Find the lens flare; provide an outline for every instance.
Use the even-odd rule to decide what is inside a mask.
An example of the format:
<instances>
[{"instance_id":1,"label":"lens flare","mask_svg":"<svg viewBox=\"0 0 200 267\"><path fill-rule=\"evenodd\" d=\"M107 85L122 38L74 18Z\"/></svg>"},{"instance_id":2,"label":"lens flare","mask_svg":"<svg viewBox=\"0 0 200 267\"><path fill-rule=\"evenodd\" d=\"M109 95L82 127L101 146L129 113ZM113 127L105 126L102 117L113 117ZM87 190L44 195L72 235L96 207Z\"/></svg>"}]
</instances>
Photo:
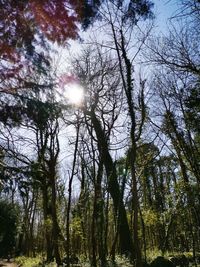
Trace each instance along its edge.
<instances>
[{"instance_id":1,"label":"lens flare","mask_svg":"<svg viewBox=\"0 0 200 267\"><path fill-rule=\"evenodd\" d=\"M84 96L84 91L82 86L78 84L74 83L73 84L69 84L65 90L65 93L64 94L67 100L68 100L70 104L79 105L82 103Z\"/></svg>"}]
</instances>

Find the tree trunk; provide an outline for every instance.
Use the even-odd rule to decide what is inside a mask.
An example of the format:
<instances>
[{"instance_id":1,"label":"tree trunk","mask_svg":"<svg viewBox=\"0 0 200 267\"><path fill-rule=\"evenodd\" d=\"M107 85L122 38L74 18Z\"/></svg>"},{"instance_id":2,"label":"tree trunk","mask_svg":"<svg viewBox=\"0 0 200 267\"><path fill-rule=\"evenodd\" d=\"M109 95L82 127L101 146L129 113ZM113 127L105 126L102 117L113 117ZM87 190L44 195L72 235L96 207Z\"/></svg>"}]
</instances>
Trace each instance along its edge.
<instances>
[{"instance_id":1,"label":"tree trunk","mask_svg":"<svg viewBox=\"0 0 200 267\"><path fill-rule=\"evenodd\" d=\"M120 249L120 253L130 257L133 258L133 242L132 240L125 209L123 201L121 198L120 190L119 185L117 178L116 168L109 151L107 140L104 132L98 119L93 111L91 111L90 116L91 114L91 119L97 138L98 142L98 146L101 157L105 167L106 172L108 179L108 190L113 200L114 207L115 213L120 218L119 225L119 237Z\"/></svg>"},{"instance_id":2,"label":"tree trunk","mask_svg":"<svg viewBox=\"0 0 200 267\"><path fill-rule=\"evenodd\" d=\"M46 245L45 243L46 251L46 261L48 262L52 261L53 255L52 241L51 238L52 232L51 225L49 225L49 220L51 217L51 215L49 211L50 210L48 202L48 189L45 181L45 184L42 185L43 204L44 225L45 223L45 237ZM45 179L45 177L42 178Z\"/></svg>"},{"instance_id":3,"label":"tree trunk","mask_svg":"<svg viewBox=\"0 0 200 267\"><path fill-rule=\"evenodd\" d=\"M97 179L95 189L96 198L97 202L96 205L97 215L96 220L98 235L98 250L100 262L101 267L105 266L106 260L106 250L103 236L104 230L104 225L105 223L103 211L103 206L102 189L101 185L102 181L103 169L103 163L100 159L99 167L97 175Z\"/></svg>"},{"instance_id":4,"label":"tree trunk","mask_svg":"<svg viewBox=\"0 0 200 267\"><path fill-rule=\"evenodd\" d=\"M56 198L57 198L56 193L55 175L55 172L54 174L52 169L51 176L51 185L52 203L52 218L53 226L52 224L53 240L54 251L56 262L58 266L61 265L61 259L59 249L59 238L61 234L60 229L58 223L57 215ZM55 169L54 167L53 169Z\"/></svg>"}]
</instances>

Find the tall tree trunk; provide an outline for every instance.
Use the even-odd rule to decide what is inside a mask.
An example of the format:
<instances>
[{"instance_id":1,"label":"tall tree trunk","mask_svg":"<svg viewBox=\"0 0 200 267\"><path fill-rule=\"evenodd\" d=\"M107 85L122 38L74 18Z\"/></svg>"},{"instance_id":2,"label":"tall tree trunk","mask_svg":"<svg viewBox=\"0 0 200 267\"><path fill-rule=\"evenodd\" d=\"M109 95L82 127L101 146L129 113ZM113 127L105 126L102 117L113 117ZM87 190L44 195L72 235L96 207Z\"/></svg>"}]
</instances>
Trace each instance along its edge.
<instances>
[{"instance_id":1,"label":"tall tree trunk","mask_svg":"<svg viewBox=\"0 0 200 267\"><path fill-rule=\"evenodd\" d=\"M48 189L46 183L42 185L42 189L43 205L44 225L45 223L45 237L46 245L45 243L46 251L46 261L48 262L52 261L53 257L53 252L52 241L51 236L52 238L52 231L51 226L49 220L51 217L49 205L48 196ZM45 179L45 177L42 178Z\"/></svg>"},{"instance_id":2,"label":"tall tree trunk","mask_svg":"<svg viewBox=\"0 0 200 267\"><path fill-rule=\"evenodd\" d=\"M92 217L91 230L91 234L92 250L92 257L91 264L93 267L97 267L96 252L96 236L95 231L96 225L95 223L97 215L97 199L96 192L94 196L93 210Z\"/></svg>"},{"instance_id":3,"label":"tall tree trunk","mask_svg":"<svg viewBox=\"0 0 200 267\"><path fill-rule=\"evenodd\" d=\"M98 146L101 157L104 164L108 180L108 190L113 200L114 207L115 213L120 218L119 225L119 237L120 249L120 253L130 257L133 258L133 244L127 218L126 212L123 201L121 198L121 196L119 184L117 178L116 168L111 156L109 152L109 148L108 146L107 139L99 121L96 116L93 110L90 113L91 119L97 138L98 142Z\"/></svg>"},{"instance_id":4,"label":"tall tree trunk","mask_svg":"<svg viewBox=\"0 0 200 267\"><path fill-rule=\"evenodd\" d=\"M95 189L96 198L97 202L96 204L97 216L96 220L98 235L98 250L100 262L101 267L105 266L106 260L106 250L103 236L104 230L104 225L105 223L103 209L103 204L102 189L101 182L102 184L103 168L103 163L100 159L99 167L97 175L97 179Z\"/></svg>"},{"instance_id":5,"label":"tall tree trunk","mask_svg":"<svg viewBox=\"0 0 200 267\"><path fill-rule=\"evenodd\" d=\"M138 132L136 135L136 109L134 101L133 82L133 66L131 61L128 56L125 42L126 42L124 34L121 28L119 31L120 41L116 34L116 30L113 23L111 21L111 27L116 51L119 63L120 73L122 80L123 88L126 96L128 108L128 114L130 118L131 124L130 137L131 141L130 154L130 162L132 181L132 190L133 210L134 216L133 220L134 242L134 256L136 267L142 267L141 251L139 243L138 232L138 204L139 206L137 187L136 169L135 165L136 161L137 146L137 142L141 135L145 118L145 110L143 88L142 86L141 99L141 103L142 107L140 124L138 128Z\"/></svg>"},{"instance_id":6,"label":"tall tree trunk","mask_svg":"<svg viewBox=\"0 0 200 267\"><path fill-rule=\"evenodd\" d=\"M131 168L132 184L132 201L134 217L133 218L133 225L134 243L134 251L135 253L134 258L136 265L136 267L141 266L141 252L138 235L138 219L139 207L138 194L137 183L135 166L136 150L133 145L130 151L131 152L130 159Z\"/></svg>"},{"instance_id":7,"label":"tall tree trunk","mask_svg":"<svg viewBox=\"0 0 200 267\"><path fill-rule=\"evenodd\" d=\"M51 190L52 204L51 202L52 210L52 221L53 225L52 225L53 243L54 251L56 262L58 266L61 265L61 259L59 249L59 239L61 235L60 229L58 223L57 215L56 198L57 200L56 191L55 174L52 169L51 176ZM56 169L54 168L53 168L54 170Z\"/></svg>"},{"instance_id":8,"label":"tall tree trunk","mask_svg":"<svg viewBox=\"0 0 200 267\"><path fill-rule=\"evenodd\" d=\"M74 150L73 161L71 175L69 178L68 193L68 197L67 214L66 231L67 242L66 246L67 262L67 266L69 267L70 265L70 246L71 248L70 239L70 218L71 206L72 188L72 184L74 176L76 160L78 150L79 136L79 131L80 127L79 123L78 123L76 135L75 147Z\"/></svg>"}]
</instances>

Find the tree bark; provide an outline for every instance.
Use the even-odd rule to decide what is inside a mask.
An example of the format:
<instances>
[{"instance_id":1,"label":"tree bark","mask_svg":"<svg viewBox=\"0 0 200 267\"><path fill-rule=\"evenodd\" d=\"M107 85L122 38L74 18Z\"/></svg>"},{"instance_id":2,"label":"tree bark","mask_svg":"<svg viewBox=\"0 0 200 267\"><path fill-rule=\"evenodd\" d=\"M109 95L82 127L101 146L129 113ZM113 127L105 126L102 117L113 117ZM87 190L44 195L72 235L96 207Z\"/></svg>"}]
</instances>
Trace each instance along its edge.
<instances>
[{"instance_id":1,"label":"tree bark","mask_svg":"<svg viewBox=\"0 0 200 267\"><path fill-rule=\"evenodd\" d=\"M127 218L125 207L122 198L121 200L121 195L119 185L117 178L116 168L111 156L109 152L109 148L108 146L107 139L104 132L98 119L93 111L90 112L91 119L97 138L98 142L98 146L101 157L104 164L108 180L108 190L113 200L114 207L115 213L119 218L119 237L120 249L120 253L132 258L133 258L133 244Z\"/></svg>"}]
</instances>

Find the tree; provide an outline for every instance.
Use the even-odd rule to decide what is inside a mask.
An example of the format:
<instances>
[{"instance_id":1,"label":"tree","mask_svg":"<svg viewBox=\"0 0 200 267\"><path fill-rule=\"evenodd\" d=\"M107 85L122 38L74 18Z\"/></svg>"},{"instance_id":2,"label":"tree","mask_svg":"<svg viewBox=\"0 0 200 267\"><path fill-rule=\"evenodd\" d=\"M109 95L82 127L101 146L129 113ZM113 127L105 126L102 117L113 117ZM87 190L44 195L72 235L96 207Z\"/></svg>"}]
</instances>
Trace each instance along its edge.
<instances>
[{"instance_id":1,"label":"tree","mask_svg":"<svg viewBox=\"0 0 200 267\"><path fill-rule=\"evenodd\" d=\"M19 219L19 211L17 206L11 203L9 203L5 200L1 200L0 203L0 217L1 221L0 230L0 256L3 257L8 257L13 253L15 245L16 245L16 236L18 231L17 226Z\"/></svg>"},{"instance_id":2,"label":"tree","mask_svg":"<svg viewBox=\"0 0 200 267\"><path fill-rule=\"evenodd\" d=\"M175 18L185 18L185 17L190 20L196 19L198 24L200 17L200 4L199 0L182 0L181 3L177 3L180 5L179 11L178 9L176 16L175 14Z\"/></svg>"},{"instance_id":3,"label":"tree","mask_svg":"<svg viewBox=\"0 0 200 267\"><path fill-rule=\"evenodd\" d=\"M112 73L116 73L116 64L113 65L109 58L104 59L101 55L98 47L93 52L98 53L92 58L92 50L85 51L83 58L76 61L75 64L76 74L83 83L88 92L88 99L86 98L85 104L82 109L83 109L86 124L89 125L89 121L91 121L92 128L94 128L100 161L100 166L103 162L107 176L108 182L108 190L113 200L115 213L118 219L118 231L120 243L120 251L122 254L131 255L133 247L125 209L118 182L116 168L109 149L109 138L114 124L119 114L118 112L119 106L118 102L119 96L117 91L118 85L118 79L113 79Z\"/></svg>"},{"instance_id":4,"label":"tree","mask_svg":"<svg viewBox=\"0 0 200 267\"><path fill-rule=\"evenodd\" d=\"M54 255L58 264L61 264L59 241L62 238L60 228L58 223L57 208L57 191L56 187L57 179L57 170L58 158L60 150L58 137L59 131L59 124L58 120L61 115L61 110L58 104L55 100L55 96L53 90L53 79L50 74L35 71L29 79L28 84L32 86L32 91L26 91L22 90L14 94L16 100L12 99L13 95L11 93L8 98L11 102L8 104L3 101L3 108L4 114L1 119L5 125L9 125L11 128L23 126L34 139L22 138L22 140L29 143L35 151L33 154L32 158L24 155L25 160L23 162L28 170L28 177L30 178L32 184L30 184L27 178L24 182L20 178L19 185L20 193L23 194L23 200L27 196L26 200L29 200L27 193L28 186L34 187L35 184L37 190L33 190L33 193L38 190L42 195L45 232L46 241L47 261L51 261ZM8 147L7 151L13 155L13 158L17 158L16 163L19 164L18 161L22 160L15 150ZM42 88L37 82L37 78L43 85L48 78L48 85L46 85ZM29 219L33 219L28 214L26 227L29 227L28 223ZM25 89L28 78L26 78L26 82L23 83ZM26 155L26 150L21 153ZM4 149L7 148L5 144ZM27 206L28 202L24 204Z\"/></svg>"},{"instance_id":5,"label":"tree","mask_svg":"<svg viewBox=\"0 0 200 267\"><path fill-rule=\"evenodd\" d=\"M152 17L151 9L153 5L150 1L129 1L129 4L121 3L117 5L107 2L104 8L104 21L107 23L110 30L111 40L109 39L108 46L115 50L115 57L116 55L119 66L119 74L121 78L124 93L126 97L127 111L130 121L130 137L131 143L129 151L129 157L131 170L132 186L132 204L134 216L133 226L134 244L134 258L137 267L142 265L141 258L141 254L138 235L138 216L139 208L136 167L137 144L141 137L146 117L146 109L144 95L145 85L145 81L140 81L139 93L136 91L134 81L134 61L146 39L148 35L143 36L142 40L136 49L138 51L134 54L132 50L133 43L130 41L134 34L134 29L138 24L140 20L144 20ZM115 18L117 13L117 19ZM137 99L138 96L138 103Z\"/></svg>"},{"instance_id":6,"label":"tree","mask_svg":"<svg viewBox=\"0 0 200 267\"><path fill-rule=\"evenodd\" d=\"M189 93L188 97L186 97L185 101L186 111L186 115L187 125L188 123L191 129L195 134L196 141L198 142L200 131L199 125L200 123L200 107L199 103L200 97L200 89L197 83L191 90Z\"/></svg>"},{"instance_id":7,"label":"tree","mask_svg":"<svg viewBox=\"0 0 200 267\"><path fill-rule=\"evenodd\" d=\"M156 71L155 77L156 85L155 87L161 102L159 113L163 115L162 122L161 131L169 138L173 152L179 164L181 180L184 185L182 189L185 195L189 211L193 219L188 224L188 228L194 228L191 232L192 239L194 240L193 231L199 236L198 230L199 220L197 212L199 201L192 192L194 186L199 188L199 163L198 165L199 154L198 127L192 127L194 121L198 121L198 106L195 101L198 99L199 69L199 58L197 54L199 50L199 28L195 26L196 22L191 20L185 25L187 18L182 21L185 24L180 24L179 27L172 24L169 35L164 37L155 39L150 48L153 52L150 57L151 61L158 65L160 69ZM194 109L197 109L197 113L195 116L191 107L191 114L189 110L190 103L194 105ZM197 243L193 248L194 257L198 247ZM185 0L185 4L190 2ZM199 242L193 241L194 244ZM195 97L191 97L194 93Z\"/></svg>"},{"instance_id":8,"label":"tree","mask_svg":"<svg viewBox=\"0 0 200 267\"><path fill-rule=\"evenodd\" d=\"M46 0L41 3L29 0L23 1L15 1L11 0L7 1L1 0L0 5L1 9L2 37L0 45L1 49L1 59L7 61L5 60L11 59L15 60L19 56L25 52L26 57L33 55L35 49L35 45L41 44L44 38L45 38L53 42L57 42L62 45L66 40L77 38L78 34L77 22L81 22L84 27L87 27L91 21L91 18L95 16L98 10L98 7L101 3L101 1L93 1L92 3L88 3L88 1L80 1L62 0L58 2L51 0Z\"/></svg>"},{"instance_id":9,"label":"tree","mask_svg":"<svg viewBox=\"0 0 200 267\"><path fill-rule=\"evenodd\" d=\"M43 62L50 64L47 50L51 49L53 44L56 43L59 45L65 45L69 39L78 39L78 24L81 24L85 30L92 22L95 18L98 12L98 8L101 4L102 0L96 0L91 2L79 0L74 1L70 0L63 0L59 1L51 0L47 0L40 2L29 0L22 1L8 0L10 1L0 0L0 7L1 38L0 43L0 81L1 83L7 80L16 80L18 74L26 70L29 74L35 66L35 62L40 62L40 68ZM0 87L0 91L14 91L22 87L18 78L18 85L13 87L6 88Z\"/></svg>"}]
</instances>

